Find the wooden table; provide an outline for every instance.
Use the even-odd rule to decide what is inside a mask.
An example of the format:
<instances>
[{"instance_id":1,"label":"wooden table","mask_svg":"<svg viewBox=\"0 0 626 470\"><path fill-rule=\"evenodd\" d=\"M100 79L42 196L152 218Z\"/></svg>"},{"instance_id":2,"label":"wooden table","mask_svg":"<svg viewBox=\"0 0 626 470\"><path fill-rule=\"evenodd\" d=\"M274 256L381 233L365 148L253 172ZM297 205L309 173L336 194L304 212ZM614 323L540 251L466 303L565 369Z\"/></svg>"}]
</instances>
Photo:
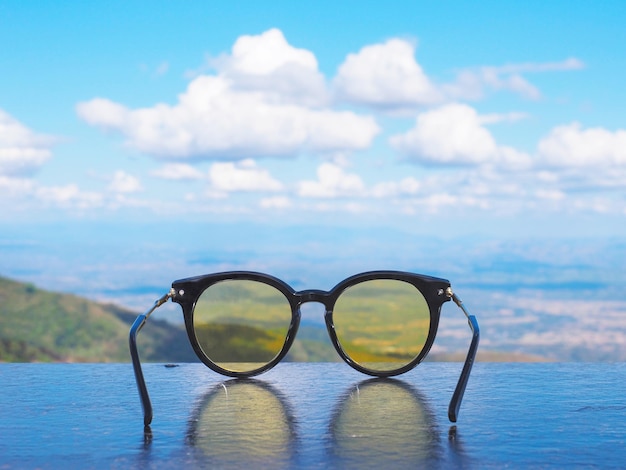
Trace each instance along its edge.
<instances>
[{"instance_id":1,"label":"wooden table","mask_svg":"<svg viewBox=\"0 0 626 470\"><path fill-rule=\"evenodd\" d=\"M625 468L626 460L626 364L476 364L468 386L458 422L454 425L447 420L447 406L462 366L457 363L425 363L396 380L370 380L342 363L316 364L288 362L254 380L231 380L217 375L200 364L181 364L175 367L145 363L144 370L154 409L154 420L149 432L144 431L141 408L130 364L0 364L0 468L156 468L284 468L554 468Z\"/></svg>"}]
</instances>

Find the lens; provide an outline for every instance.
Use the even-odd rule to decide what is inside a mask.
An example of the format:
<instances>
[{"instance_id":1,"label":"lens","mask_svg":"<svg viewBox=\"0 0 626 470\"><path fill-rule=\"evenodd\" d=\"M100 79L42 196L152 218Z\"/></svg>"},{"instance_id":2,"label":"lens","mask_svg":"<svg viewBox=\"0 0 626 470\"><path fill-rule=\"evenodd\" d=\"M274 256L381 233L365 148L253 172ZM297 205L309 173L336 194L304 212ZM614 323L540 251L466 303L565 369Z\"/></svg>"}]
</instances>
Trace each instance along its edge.
<instances>
[{"instance_id":1,"label":"lens","mask_svg":"<svg viewBox=\"0 0 626 470\"><path fill-rule=\"evenodd\" d=\"M342 349L350 359L362 367L373 372L390 372L402 368L416 358L422 350L427 340L430 326L430 310L424 297L416 287L404 281L381 279L362 282L348 288L338 298L333 311L333 319L337 336Z\"/></svg>"},{"instance_id":2,"label":"lens","mask_svg":"<svg viewBox=\"0 0 626 470\"><path fill-rule=\"evenodd\" d=\"M223 369L234 372L251 372L268 364L279 354L284 345L292 318L291 308L287 299L282 292L271 286L261 282L249 280L227 280L216 283L205 290L199 298L194 309L193 321L196 338L201 349L210 360Z\"/></svg>"}]
</instances>

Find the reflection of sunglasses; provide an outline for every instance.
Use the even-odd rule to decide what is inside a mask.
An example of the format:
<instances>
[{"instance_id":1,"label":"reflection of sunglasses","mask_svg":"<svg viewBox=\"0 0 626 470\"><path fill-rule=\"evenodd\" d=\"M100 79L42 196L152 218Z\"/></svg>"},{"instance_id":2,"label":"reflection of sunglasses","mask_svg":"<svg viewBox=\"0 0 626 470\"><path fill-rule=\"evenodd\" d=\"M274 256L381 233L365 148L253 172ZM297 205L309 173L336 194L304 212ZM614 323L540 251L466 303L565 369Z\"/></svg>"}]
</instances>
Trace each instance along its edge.
<instances>
[{"instance_id":1,"label":"reflection of sunglasses","mask_svg":"<svg viewBox=\"0 0 626 470\"><path fill-rule=\"evenodd\" d=\"M136 344L137 334L153 311L169 299L181 305L186 328L192 347L201 361L214 371L232 377L250 377L268 371L284 358L292 345L300 324L302 304L315 301L325 306L325 325L331 340L340 357L354 369L372 376L389 377L409 371L422 361L428 353L435 339L442 304L451 299L461 308L468 320L473 336L463 369L450 403L448 414L450 421L455 422L475 357L479 340L479 328L475 317L469 314L461 301L452 291L449 281L424 275L393 271L375 271L358 274L342 281L329 291L313 290L296 291L280 279L261 273L236 271L199 276L173 282L170 292L157 300L152 308L135 320L130 331L130 351L144 413L144 425L150 425L152 418L152 408L141 367Z\"/></svg>"},{"instance_id":2,"label":"reflection of sunglasses","mask_svg":"<svg viewBox=\"0 0 626 470\"><path fill-rule=\"evenodd\" d=\"M446 462L444 453L447 448L457 454L451 445L444 447L434 416L427 402L418 390L404 382L385 378L373 378L353 384L338 397L333 396L336 388L320 392L335 404L328 419L317 414L314 427L320 434L320 440L314 444L318 452L310 452L311 426L300 427L299 418L287 396L267 382L250 379L244 380L232 379L213 386L199 400L189 420L185 443L201 454L203 465L208 468L229 468L236 460L238 468L300 468L319 467L320 457L319 451L323 452L324 467L333 468L412 468L433 467L432 463Z\"/></svg>"},{"instance_id":3,"label":"reflection of sunglasses","mask_svg":"<svg viewBox=\"0 0 626 470\"><path fill-rule=\"evenodd\" d=\"M294 460L299 449L299 439L296 418L286 398L269 384L261 381L232 379L214 386L200 401L188 422L189 426L186 438L186 443L203 454L203 465L208 468L229 468L236 460L238 468L294 468Z\"/></svg>"}]
</instances>

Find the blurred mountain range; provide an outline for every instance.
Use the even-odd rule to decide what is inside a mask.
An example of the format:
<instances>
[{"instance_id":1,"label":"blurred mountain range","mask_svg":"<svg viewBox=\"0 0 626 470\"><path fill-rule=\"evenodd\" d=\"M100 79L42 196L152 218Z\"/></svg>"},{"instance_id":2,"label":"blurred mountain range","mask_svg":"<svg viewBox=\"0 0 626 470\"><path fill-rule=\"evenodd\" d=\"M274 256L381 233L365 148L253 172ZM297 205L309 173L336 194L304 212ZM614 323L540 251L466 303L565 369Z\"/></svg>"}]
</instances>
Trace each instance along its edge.
<instances>
[{"instance_id":1,"label":"blurred mountain range","mask_svg":"<svg viewBox=\"0 0 626 470\"><path fill-rule=\"evenodd\" d=\"M0 237L0 273L10 279L0 281L0 360L41 360L128 361L127 332L136 314L145 310L169 289L173 279L229 270L255 270L278 276L296 289L328 289L352 274L374 269L394 269L428 274L448 279L469 310L476 316L481 327L480 360L626 361L626 242L619 237L591 238L537 238L457 237L445 233L437 237L415 234L389 228L331 227L308 225L277 226L258 224L156 224L134 229L98 223L68 226L39 224L27 227L4 225ZM155 312L140 338L142 360L171 361L195 360L182 325L181 308L169 302ZM464 315L449 301L444 306L437 336L430 359L461 359L468 349L471 335ZM323 329L323 312L312 312L303 318L309 329L299 333L290 358L294 360L337 360L336 354Z\"/></svg>"}]
</instances>

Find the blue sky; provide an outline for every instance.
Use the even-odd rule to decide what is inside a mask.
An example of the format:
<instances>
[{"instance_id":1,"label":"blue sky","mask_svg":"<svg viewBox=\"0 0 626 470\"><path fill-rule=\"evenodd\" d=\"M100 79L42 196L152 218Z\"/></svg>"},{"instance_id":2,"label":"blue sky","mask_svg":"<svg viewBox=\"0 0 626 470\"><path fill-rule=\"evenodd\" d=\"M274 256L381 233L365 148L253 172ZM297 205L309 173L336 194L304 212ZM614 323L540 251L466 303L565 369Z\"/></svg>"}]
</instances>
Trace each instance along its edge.
<instances>
[{"instance_id":1,"label":"blue sky","mask_svg":"<svg viewBox=\"0 0 626 470\"><path fill-rule=\"evenodd\" d=\"M478 308L487 333L483 346L511 339L507 348L550 347L595 333L586 348L615 347L626 357L623 289L626 222L626 94L622 91L626 68L626 2L464 2L460 1L314 2L129 1L75 2L6 0L0 3L0 274L140 309L162 294L173 279L225 269L253 269L272 273L299 287L327 289L346 276L367 269L403 269L446 277L470 295L465 304ZM579 327L580 336L558 326L567 313ZM458 317L458 332L468 333Z\"/></svg>"},{"instance_id":2,"label":"blue sky","mask_svg":"<svg viewBox=\"0 0 626 470\"><path fill-rule=\"evenodd\" d=\"M389 225L407 231L433 234L451 230L479 234L613 235L624 232L626 163L626 98L621 91L626 63L623 2L605 2L600 10L586 2L482 2L477 6L461 2L390 2L383 7L361 2L324 3L260 2L115 2L96 3L7 1L0 6L0 111L0 190L4 221L81 220L138 221L174 214L179 220L293 222L308 220L330 225Z\"/></svg>"}]
</instances>

